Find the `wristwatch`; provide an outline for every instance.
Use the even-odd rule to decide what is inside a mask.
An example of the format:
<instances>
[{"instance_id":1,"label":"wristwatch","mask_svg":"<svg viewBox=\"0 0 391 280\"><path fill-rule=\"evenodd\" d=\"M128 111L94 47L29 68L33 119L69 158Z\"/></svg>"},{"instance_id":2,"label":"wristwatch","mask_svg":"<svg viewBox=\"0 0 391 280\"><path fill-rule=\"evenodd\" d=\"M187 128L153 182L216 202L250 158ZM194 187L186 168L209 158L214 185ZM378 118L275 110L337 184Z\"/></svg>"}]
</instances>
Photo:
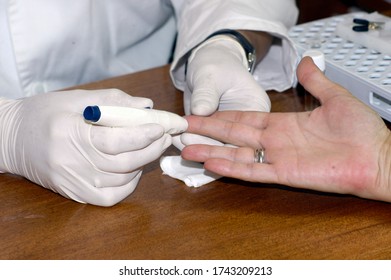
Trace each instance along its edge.
<instances>
[{"instance_id":1,"label":"wristwatch","mask_svg":"<svg viewBox=\"0 0 391 280\"><path fill-rule=\"evenodd\" d=\"M211 38L212 37L219 35L226 35L231 37L237 41L243 48L245 52L248 64L248 72L253 73L256 63L256 53L255 49L249 41L239 32L234 30L228 29L223 29L213 33L206 38L205 41Z\"/></svg>"}]
</instances>

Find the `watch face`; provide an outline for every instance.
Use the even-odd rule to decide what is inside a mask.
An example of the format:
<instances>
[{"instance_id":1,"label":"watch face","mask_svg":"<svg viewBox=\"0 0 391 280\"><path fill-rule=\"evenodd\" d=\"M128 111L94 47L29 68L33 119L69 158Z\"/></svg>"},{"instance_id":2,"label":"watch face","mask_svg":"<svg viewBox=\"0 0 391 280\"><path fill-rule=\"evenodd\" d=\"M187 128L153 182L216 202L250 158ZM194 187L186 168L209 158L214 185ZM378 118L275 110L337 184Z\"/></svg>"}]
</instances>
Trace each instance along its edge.
<instances>
[{"instance_id":1,"label":"watch face","mask_svg":"<svg viewBox=\"0 0 391 280\"><path fill-rule=\"evenodd\" d=\"M249 53L248 54L248 71L251 73L253 73L255 67L256 61L256 57L255 52L251 52Z\"/></svg>"}]
</instances>

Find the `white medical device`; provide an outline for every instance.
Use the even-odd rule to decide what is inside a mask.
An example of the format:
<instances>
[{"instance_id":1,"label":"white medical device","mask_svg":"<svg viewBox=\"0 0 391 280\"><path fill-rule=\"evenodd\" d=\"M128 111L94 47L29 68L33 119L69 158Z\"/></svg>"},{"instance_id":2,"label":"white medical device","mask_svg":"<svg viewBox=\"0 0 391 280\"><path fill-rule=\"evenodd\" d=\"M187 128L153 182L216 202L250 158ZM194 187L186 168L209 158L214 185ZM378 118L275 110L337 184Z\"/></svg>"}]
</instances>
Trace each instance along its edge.
<instances>
[{"instance_id":1,"label":"white medical device","mask_svg":"<svg viewBox=\"0 0 391 280\"><path fill-rule=\"evenodd\" d=\"M99 106L93 105L86 107L83 113L84 118L87 122L98 125L115 127L136 126L151 123L159 124L164 127L166 133L172 134L176 134L184 132L187 129L188 125L187 121L182 117L170 112L160 110L125 107L113 106Z\"/></svg>"},{"instance_id":2,"label":"white medical device","mask_svg":"<svg viewBox=\"0 0 391 280\"><path fill-rule=\"evenodd\" d=\"M378 112L381 117L391 122L391 18L379 15L380 14L355 13L331 17L294 26L289 32L290 37L296 45L300 55L310 49L316 49L324 53L326 61L326 69L325 73L328 78L346 88L358 98ZM368 19L370 22L373 17L380 18L381 22L381 29L364 32L356 32L352 30L353 18Z\"/></svg>"}]
</instances>

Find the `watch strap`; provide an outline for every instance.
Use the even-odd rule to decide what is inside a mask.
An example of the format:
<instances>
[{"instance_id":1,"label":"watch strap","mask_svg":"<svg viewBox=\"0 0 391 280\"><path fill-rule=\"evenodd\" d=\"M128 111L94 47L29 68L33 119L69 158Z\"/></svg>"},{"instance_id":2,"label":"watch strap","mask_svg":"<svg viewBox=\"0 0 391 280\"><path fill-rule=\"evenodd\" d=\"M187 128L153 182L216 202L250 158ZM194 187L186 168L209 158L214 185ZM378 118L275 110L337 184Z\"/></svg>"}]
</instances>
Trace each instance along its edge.
<instances>
[{"instance_id":1,"label":"watch strap","mask_svg":"<svg viewBox=\"0 0 391 280\"><path fill-rule=\"evenodd\" d=\"M256 61L256 53L255 49L249 41L239 32L235 30L229 29L223 29L215 32L208 36L205 40L205 41L215 36L220 35L226 35L231 37L235 39L243 48L245 52L247 61L248 63L248 72L253 73L255 67Z\"/></svg>"}]
</instances>

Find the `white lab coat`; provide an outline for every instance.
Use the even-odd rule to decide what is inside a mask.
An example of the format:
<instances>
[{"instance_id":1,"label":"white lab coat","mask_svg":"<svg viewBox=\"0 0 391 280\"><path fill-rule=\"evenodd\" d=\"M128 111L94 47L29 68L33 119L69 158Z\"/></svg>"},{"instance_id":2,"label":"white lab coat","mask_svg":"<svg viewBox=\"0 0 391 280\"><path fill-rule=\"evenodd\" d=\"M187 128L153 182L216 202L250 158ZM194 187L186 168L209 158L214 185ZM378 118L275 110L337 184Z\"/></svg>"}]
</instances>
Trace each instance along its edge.
<instances>
[{"instance_id":1,"label":"white lab coat","mask_svg":"<svg viewBox=\"0 0 391 280\"><path fill-rule=\"evenodd\" d=\"M60 89L105 78L137 71L166 64L169 60L176 34L178 34L174 60L171 66L171 73L174 83L179 89L183 89L184 81L184 67L188 52L213 32L223 28L238 29L261 30L269 32L281 39L276 41L266 57L256 68L255 77L265 89L283 90L291 86L295 80L294 70L297 62L297 54L292 44L287 38L287 29L295 24L298 13L293 0L171 0L109 0L0 0L0 96L11 98L18 98Z\"/></svg>"}]
</instances>

